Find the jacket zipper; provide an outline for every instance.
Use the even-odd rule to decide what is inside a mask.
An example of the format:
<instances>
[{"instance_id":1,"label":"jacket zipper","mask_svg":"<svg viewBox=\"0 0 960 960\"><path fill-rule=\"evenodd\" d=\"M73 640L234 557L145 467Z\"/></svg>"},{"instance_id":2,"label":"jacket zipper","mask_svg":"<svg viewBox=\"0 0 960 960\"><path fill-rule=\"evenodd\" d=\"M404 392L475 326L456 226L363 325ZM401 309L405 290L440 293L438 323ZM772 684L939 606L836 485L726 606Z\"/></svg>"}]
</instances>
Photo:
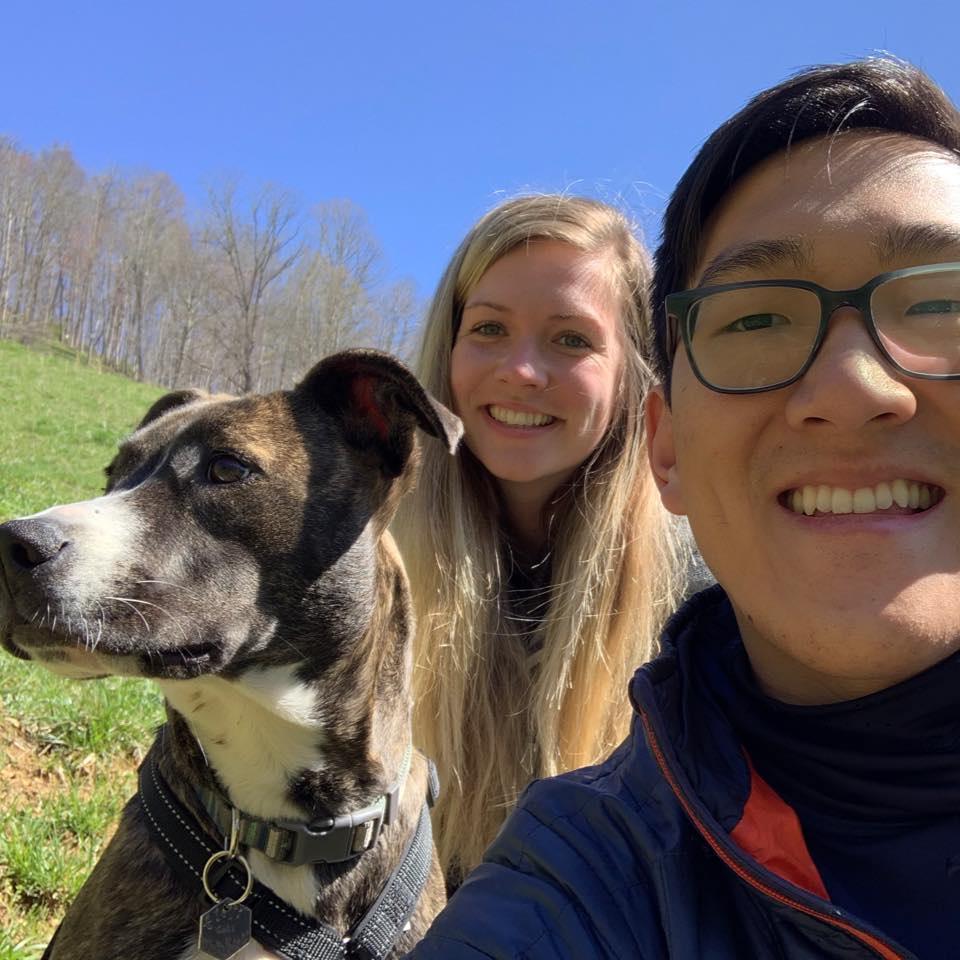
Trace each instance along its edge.
<instances>
[{"instance_id":1,"label":"jacket zipper","mask_svg":"<svg viewBox=\"0 0 960 960\"><path fill-rule=\"evenodd\" d=\"M654 756L664 776L689 818L716 854L736 875L766 896L774 900L815 918L854 936L885 960L909 960L866 931L849 922L839 919L793 899L772 887L756 876L743 864L739 862L727 852L694 810L672 772L645 711L637 709Z\"/></svg>"}]
</instances>

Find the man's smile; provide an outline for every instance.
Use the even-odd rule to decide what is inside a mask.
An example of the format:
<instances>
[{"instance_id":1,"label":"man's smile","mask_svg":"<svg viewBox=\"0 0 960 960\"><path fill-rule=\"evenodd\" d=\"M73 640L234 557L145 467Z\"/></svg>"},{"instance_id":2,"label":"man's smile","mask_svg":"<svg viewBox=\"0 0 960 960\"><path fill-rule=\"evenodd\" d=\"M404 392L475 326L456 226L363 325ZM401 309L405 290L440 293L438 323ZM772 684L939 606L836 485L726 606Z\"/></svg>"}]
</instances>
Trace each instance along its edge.
<instances>
[{"instance_id":1,"label":"man's smile","mask_svg":"<svg viewBox=\"0 0 960 960\"><path fill-rule=\"evenodd\" d=\"M794 513L809 516L847 514L868 514L882 511L891 514L908 514L925 511L940 502L945 495L944 489L936 485L903 478L896 478L871 485L852 488L823 484L807 484L784 491L778 498L783 506L789 507Z\"/></svg>"}]
</instances>

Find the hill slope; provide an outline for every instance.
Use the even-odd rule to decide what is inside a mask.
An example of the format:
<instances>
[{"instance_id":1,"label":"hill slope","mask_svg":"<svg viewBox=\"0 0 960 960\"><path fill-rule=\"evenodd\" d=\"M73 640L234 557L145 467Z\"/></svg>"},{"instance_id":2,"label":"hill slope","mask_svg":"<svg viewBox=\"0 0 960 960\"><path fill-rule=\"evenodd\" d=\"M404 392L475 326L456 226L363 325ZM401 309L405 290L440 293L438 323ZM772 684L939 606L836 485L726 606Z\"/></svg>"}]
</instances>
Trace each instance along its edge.
<instances>
[{"instance_id":1,"label":"hill slope","mask_svg":"<svg viewBox=\"0 0 960 960\"><path fill-rule=\"evenodd\" d=\"M98 856L125 799L133 793L135 767L163 714L157 689L143 681L114 679L85 683L66 681L0 652L0 960L35 960ZM92 368L56 347L37 350L0 340L0 520L31 513L51 505L93 497L103 489L103 467L111 460L118 439L130 431L161 390Z\"/></svg>"},{"instance_id":2,"label":"hill slope","mask_svg":"<svg viewBox=\"0 0 960 960\"><path fill-rule=\"evenodd\" d=\"M57 502L68 502L96 495L103 487L102 469L111 459L118 439L134 427L151 402L163 392L159 388L133 381L113 373L102 373L54 347L39 351L6 341L0 343L0 520L33 512Z\"/></svg>"}]
</instances>

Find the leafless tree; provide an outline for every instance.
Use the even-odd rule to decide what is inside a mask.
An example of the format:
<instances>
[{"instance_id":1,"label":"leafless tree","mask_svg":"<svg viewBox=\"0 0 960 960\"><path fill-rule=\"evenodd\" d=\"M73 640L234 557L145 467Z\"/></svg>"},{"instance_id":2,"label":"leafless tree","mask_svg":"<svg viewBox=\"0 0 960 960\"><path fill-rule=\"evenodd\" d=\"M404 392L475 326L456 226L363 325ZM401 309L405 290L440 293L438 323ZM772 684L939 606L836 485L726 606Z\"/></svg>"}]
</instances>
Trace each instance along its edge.
<instances>
[{"instance_id":1,"label":"leafless tree","mask_svg":"<svg viewBox=\"0 0 960 960\"><path fill-rule=\"evenodd\" d=\"M220 273L223 293L233 308L229 333L222 341L226 355L233 363L236 385L243 393L256 389L259 383L264 343L265 298L270 290L298 260L303 250L296 209L287 194L269 185L260 189L252 199L247 216L243 217L239 209L236 184L228 183L220 189L209 190L210 220L205 239L208 245L219 254L225 267Z\"/></svg>"},{"instance_id":2,"label":"leafless tree","mask_svg":"<svg viewBox=\"0 0 960 960\"><path fill-rule=\"evenodd\" d=\"M32 155L11 139L0 137L0 336L53 337L135 377L171 386L191 383L219 390L261 390L290 384L320 356L348 345L373 345L404 355L421 309L410 281L386 282L382 251L363 211L346 199L317 204L305 220L287 192L268 185L247 194L231 180L209 187L207 208L188 220L184 198L164 173L86 175L63 146Z\"/></svg>"}]
</instances>

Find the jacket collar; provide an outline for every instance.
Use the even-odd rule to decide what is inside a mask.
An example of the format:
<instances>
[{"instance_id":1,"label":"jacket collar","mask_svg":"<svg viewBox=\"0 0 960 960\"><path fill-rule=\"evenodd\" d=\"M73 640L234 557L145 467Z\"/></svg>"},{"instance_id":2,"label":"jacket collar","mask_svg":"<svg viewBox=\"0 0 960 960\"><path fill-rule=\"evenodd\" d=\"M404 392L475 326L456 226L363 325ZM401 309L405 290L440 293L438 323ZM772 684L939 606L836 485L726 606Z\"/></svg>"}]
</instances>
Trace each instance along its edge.
<instances>
[{"instance_id":1,"label":"jacket collar","mask_svg":"<svg viewBox=\"0 0 960 960\"><path fill-rule=\"evenodd\" d=\"M754 771L734 729L720 705L717 691L724 695L723 684L730 683L728 671L722 668L726 659L741 655L742 643L732 607L722 588L716 585L692 597L669 622L663 635L660 656L637 671L630 685L631 701L639 714L634 733L634 750L645 741L664 779L659 789L670 791L687 818L712 850L740 879L769 898L855 937L885 960L898 960L909 956L881 932L846 915L826 901L826 891L808 851L794 811Z\"/></svg>"},{"instance_id":2,"label":"jacket collar","mask_svg":"<svg viewBox=\"0 0 960 960\"><path fill-rule=\"evenodd\" d=\"M661 638L661 655L638 670L630 684L631 702L649 721L669 763L685 782L690 795L698 800L708 814L728 832L740 821L751 786L750 770L737 735L722 708L715 691L728 681L722 663L739 653L742 646L734 612L725 591L717 584L691 597L668 622Z\"/></svg>"}]
</instances>

